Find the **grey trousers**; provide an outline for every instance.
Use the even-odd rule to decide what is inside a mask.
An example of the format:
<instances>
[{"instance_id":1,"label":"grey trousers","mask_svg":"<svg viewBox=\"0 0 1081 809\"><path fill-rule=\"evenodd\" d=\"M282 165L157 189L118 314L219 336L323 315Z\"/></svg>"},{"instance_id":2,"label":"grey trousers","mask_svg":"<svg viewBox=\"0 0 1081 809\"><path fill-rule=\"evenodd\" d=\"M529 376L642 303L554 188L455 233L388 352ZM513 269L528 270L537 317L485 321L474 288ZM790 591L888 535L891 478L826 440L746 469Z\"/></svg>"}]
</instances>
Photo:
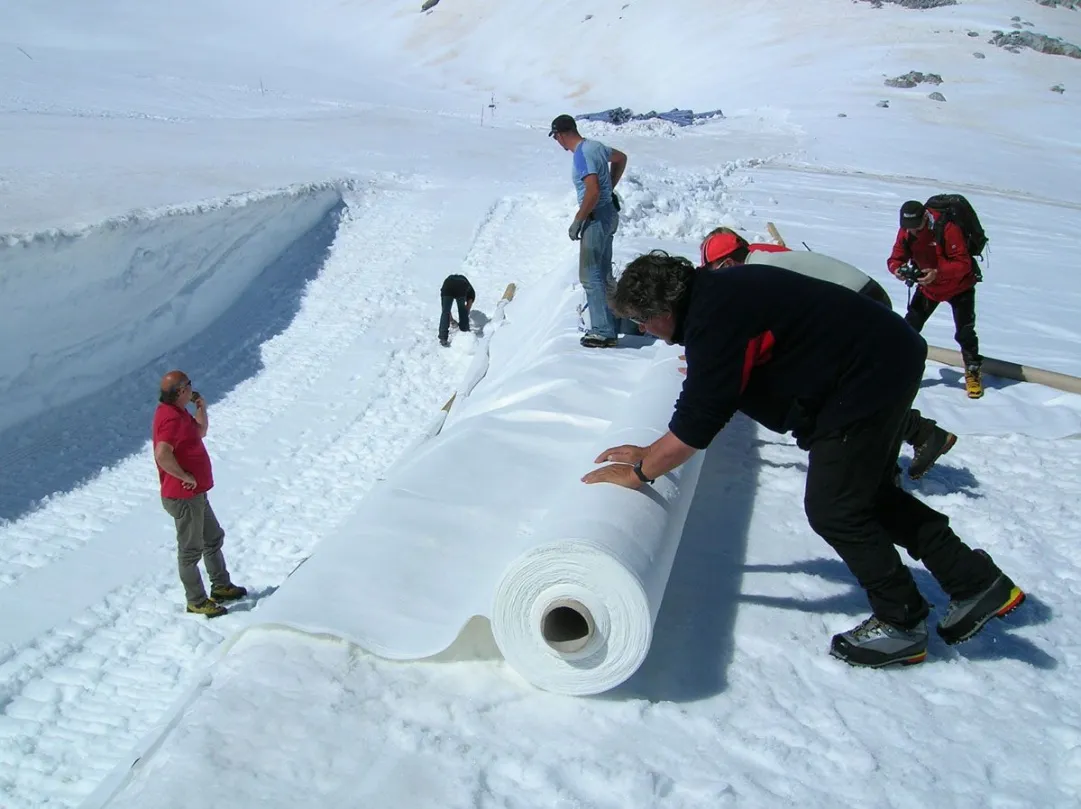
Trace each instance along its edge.
<instances>
[{"instance_id":1,"label":"grey trousers","mask_svg":"<svg viewBox=\"0 0 1081 809\"><path fill-rule=\"evenodd\" d=\"M202 557L212 587L230 585L230 578L221 549L224 537L224 532L217 520L206 494L202 493L190 498L162 498L163 507L174 519L176 525L178 550L178 570L188 604L197 605L207 598L197 561Z\"/></svg>"}]
</instances>

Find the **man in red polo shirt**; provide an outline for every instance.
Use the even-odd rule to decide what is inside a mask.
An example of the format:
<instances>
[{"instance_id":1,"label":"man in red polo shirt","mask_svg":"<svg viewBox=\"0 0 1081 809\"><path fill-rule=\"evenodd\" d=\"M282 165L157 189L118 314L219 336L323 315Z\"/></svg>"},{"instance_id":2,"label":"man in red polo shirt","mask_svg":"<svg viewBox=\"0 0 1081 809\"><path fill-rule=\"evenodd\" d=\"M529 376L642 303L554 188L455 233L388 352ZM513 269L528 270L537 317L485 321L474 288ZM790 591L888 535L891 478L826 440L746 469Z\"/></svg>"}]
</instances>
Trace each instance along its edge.
<instances>
[{"instance_id":1,"label":"man in red polo shirt","mask_svg":"<svg viewBox=\"0 0 1081 809\"><path fill-rule=\"evenodd\" d=\"M184 586L188 612L216 617L228 612L219 602L239 599L246 595L246 589L232 584L222 552L224 532L217 520L206 495L213 486L212 465L203 441L209 427L205 400L192 389L191 380L181 371L173 370L161 379L159 403L154 415L152 433L155 459L158 469L163 507L174 518L177 532L179 577ZM206 593L197 564L202 557L211 583L210 598ZM194 418L186 408L192 402L196 409Z\"/></svg>"}]
</instances>

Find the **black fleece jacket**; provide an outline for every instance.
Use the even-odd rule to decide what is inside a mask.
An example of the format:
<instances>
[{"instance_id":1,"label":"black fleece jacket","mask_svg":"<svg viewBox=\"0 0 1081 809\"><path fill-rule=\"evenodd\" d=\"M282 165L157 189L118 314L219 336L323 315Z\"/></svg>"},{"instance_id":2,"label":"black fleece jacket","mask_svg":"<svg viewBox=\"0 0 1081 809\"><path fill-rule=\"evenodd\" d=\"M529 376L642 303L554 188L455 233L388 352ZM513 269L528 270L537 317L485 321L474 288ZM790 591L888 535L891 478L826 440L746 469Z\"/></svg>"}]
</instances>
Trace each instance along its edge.
<instances>
[{"instance_id":1,"label":"black fleece jacket","mask_svg":"<svg viewBox=\"0 0 1081 809\"><path fill-rule=\"evenodd\" d=\"M686 346L687 376L668 428L683 442L695 448L704 449L738 409L773 432L792 432L801 447L807 448L815 439L844 428L913 393L922 375L927 353L926 341L900 316L860 294L837 285L770 266L746 265L717 271L699 270L690 274L689 291L676 307L674 341Z\"/></svg>"}]
</instances>

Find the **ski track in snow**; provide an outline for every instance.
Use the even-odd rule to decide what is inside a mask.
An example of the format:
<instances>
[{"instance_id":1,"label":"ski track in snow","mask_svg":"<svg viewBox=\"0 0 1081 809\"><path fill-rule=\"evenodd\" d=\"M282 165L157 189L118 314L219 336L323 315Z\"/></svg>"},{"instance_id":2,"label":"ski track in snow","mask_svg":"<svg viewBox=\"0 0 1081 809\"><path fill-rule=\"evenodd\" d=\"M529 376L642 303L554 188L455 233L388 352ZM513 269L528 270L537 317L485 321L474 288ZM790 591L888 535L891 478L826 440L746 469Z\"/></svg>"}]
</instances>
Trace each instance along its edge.
<instances>
[{"instance_id":1,"label":"ski track in snow","mask_svg":"<svg viewBox=\"0 0 1081 809\"><path fill-rule=\"evenodd\" d=\"M248 586L255 600L272 592L324 535L337 525L406 448L421 435L468 365L477 340L464 333L445 351L435 344L439 281L453 270L467 273L478 292L477 311L490 311L508 281L529 282L512 274L521 267L540 266L530 233L550 228L553 220L537 199L494 199L475 190L444 192L445 204L417 203L428 190L390 188L347 197L348 206L324 269L310 286L299 314L287 330L263 345L264 372L242 384L212 410L209 446L218 483L210 498L226 530L225 556L235 580ZM208 652L239 626L253 599L241 603L235 613L212 621L183 617L173 547L147 549L142 574L32 642L0 650L0 789L8 809L41 806L41 795L53 792L46 806L70 806L82 799L191 684ZM0 539L24 574L94 542L104 545L99 563L108 564L105 539L137 541L138 537L110 537L110 528L134 508L157 503L157 485L148 449L69 494L59 495L25 519L0 527ZM113 508L90 523L81 518L95 502L112 502ZM289 504L291 520L281 521L282 503ZM274 442L263 442L262 433L273 427ZM438 277L422 272L422 265L435 265ZM61 795L48 787L60 782L68 785ZM11 574L4 585L9 588L21 577Z\"/></svg>"}]
</instances>

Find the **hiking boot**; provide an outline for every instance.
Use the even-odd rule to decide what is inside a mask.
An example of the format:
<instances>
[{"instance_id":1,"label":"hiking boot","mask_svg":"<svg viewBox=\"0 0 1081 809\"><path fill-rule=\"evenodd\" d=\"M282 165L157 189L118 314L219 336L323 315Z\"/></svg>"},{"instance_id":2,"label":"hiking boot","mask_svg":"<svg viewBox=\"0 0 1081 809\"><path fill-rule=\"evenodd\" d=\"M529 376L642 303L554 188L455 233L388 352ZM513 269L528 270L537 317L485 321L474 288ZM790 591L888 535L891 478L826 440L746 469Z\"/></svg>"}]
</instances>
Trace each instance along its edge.
<instances>
[{"instance_id":1,"label":"hiking boot","mask_svg":"<svg viewBox=\"0 0 1081 809\"><path fill-rule=\"evenodd\" d=\"M449 339L445 338L441 338L440 337L439 342L442 347L449 347L450 345Z\"/></svg>"},{"instance_id":2,"label":"hiking boot","mask_svg":"<svg viewBox=\"0 0 1081 809\"><path fill-rule=\"evenodd\" d=\"M593 333L587 333L580 340L581 345L585 347L613 347L617 345L617 337L606 337Z\"/></svg>"},{"instance_id":3,"label":"hiking boot","mask_svg":"<svg viewBox=\"0 0 1081 809\"><path fill-rule=\"evenodd\" d=\"M915 480L923 476L941 456L948 452L956 444L957 437L936 425L927 439L915 447L914 455L908 471L909 478Z\"/></svg>"},{"instance_id":4,"label":"hiking boot","mask_svg":"<svg viewBox=\"0 0 1081 809\"><path fill-rule=\"evenodd\" d=\"M922 619L914 628L906 630L884 622L873 615L849 631L833 636L830 651L831 655L851 665L876 668L897 663L910 665L922 662L926 658L928 637L926 622Z\"/></svg>"},{"instance_id":5,"label":"hiking boot","mask_svg":"<svg viewBox=\"0 0 1081 809\"><path fill-rule=\"evenodd\" d=\"M982 397L984 392L981 375L981 370L979 366L971 366L965 369L965 386L967 394L970 399L977 399Z\"/></svg>"},{"instance_id":6,"label":"hiking boot","mask_svg":"<svg viewBox=\"0 0 1081 809\"><path fill-rule=\"evenodd\" d=\"M1003 617L1021 605L1025 599L1025 593L1013 583L1011 579L999 571L995 581L987 588L975 596L965 599L952 599L948 605L946 615L937 625L938 634L948 644L952 645L969 639L982 629L985 624L993 617ZM987 556L985 551L978 549L974 552Z\"/></svg>"},{"instance_id":7,"label":"hiking boot","mask_svg":"<svg viewBox=\"0 0 1081 809\"><path fill-rule=\"evenodd\" d=\"M227 585L213 586L210 592L210 598L217 602L222 602L238 600L246 596L247 592L246 588L232 584Z\"/></svg>"},{"instance_id":8,"label":"hiking boot","mask_svg":"<svg viewBox=\"0 0 1081 809\"><path fill-rule=\"evenodd\" d=\"M187 604L186 611L188 613L204 615L208 618L216 617L227 614L228 610L211 599L207 598L196 604Z\"/></svg>"}]
</instances>

